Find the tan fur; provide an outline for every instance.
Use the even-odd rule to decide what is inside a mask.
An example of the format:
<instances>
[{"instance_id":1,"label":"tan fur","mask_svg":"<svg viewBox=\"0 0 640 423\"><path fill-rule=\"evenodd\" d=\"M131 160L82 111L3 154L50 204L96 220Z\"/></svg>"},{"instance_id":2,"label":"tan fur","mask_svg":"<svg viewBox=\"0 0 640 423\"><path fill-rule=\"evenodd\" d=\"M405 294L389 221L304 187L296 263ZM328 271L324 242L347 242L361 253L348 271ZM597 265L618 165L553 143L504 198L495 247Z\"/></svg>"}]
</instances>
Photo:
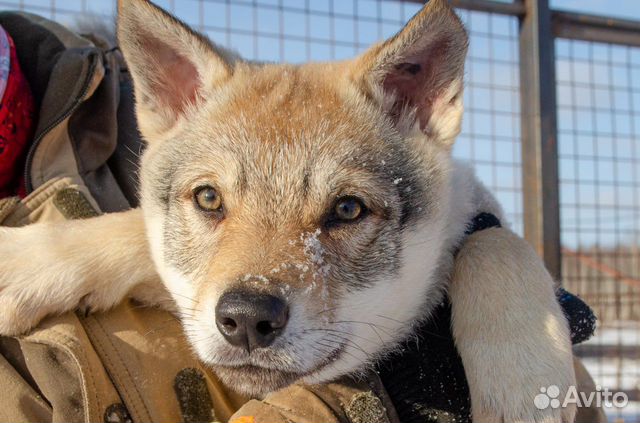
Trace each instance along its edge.
<instances>
[{"instance_id":1,"label":"tan fur","mask_svg":"<svg viewBox=\"0 0 640 423\"><path fill-rule=\"evenodd\" d=\"M483 230L471 235L458 254L449 291L452 304L452 326L457 348L463 360L471 394L473 417L476 422L535 422L573 421L576 411L575 407L539 409L529 406L542 387L557 385L563 397L570 386L576 386L573 366L558 367L554 363L569 363L572 359L569 329L562 311L554 296L554 282L531 247L523 240L505 228ZM476 318L486 313L487 303L494 308L489 318ZM539 310L547 310L543 317ZM503 408L501 404L512 404ZM520 329L527 327L526 333ZM543 363L540 357L546 357Z\"/></svg>"},{"instance_id":2,"label":"tan fur","mask_svg":"<svg viewBox=\"0 0 640 423\"><path fill-rule=\"evenodd\" d=\"M104 216L91 220L0 231L0 257L14 257L16 251L37 244L37 263L18 258L0 269L0 334L14 334L27 330L47 314L70 310L82 303L93 309L106 309L130 294L154 304L175 307L200 358L217 368L221 379L238 390L257 395L299 380L322 383L344 374L360 371L408 336L413 324L440 299L452 264L451 252L461 241L466 223L479 210L499 213L478 182L450 158L451 145L460 128L462 109L462 79L467 40L462 24L444 0L431 0L398 35L351 61L296 66L248 63L213 44L144 0L119 1L119 39L134 78L139 128L148 145L141 163L142 210ZM496 257L521 251L525 258L509 256L526 269L521 272L462 254L451 293L455 316L453 328L469 378L475 414L489 418L554 421L573 416L535 415L530 390L540 386L512 386L514 380L567 386L574 379L566 329L541 262L514 237L511 250L496 250ZM281 295L290 305L290 317L282 343L247 354L227 344L213 324L217 300L228 288L237 286ZM345 194L363 197L371 214L357 224L328 228L324 223L334 201ZM204 184L216 187L225 206L224 218L205 216L193 204L193 191ZM529 343L504 350L499 341L509 342L526 331ZM503 288L531 278L536 283L513 290ZM523 304L529 319L513 317ZM505 314L494 308L497 300L504 301ZM333 339L327 329L343 334ZM369 269L388 262L375 273ZM250 364L254 371L237 370ZM160 275L162 287L153 281Z\"/></svg>"},{"instance_id":3,"label":"tan fur","mask_svg":"<svg viewBox=\"0 0 640 423\"><path fill-rule=\"evenodd\" d=\"M83 306L93 311L109 309L121 302L123 298L134 290L140 300L172 308L168 296L158 281L157 273L150 258L141 210L133 210L128 212L109 214L92 219L51 224L47 223L34 224L23 228L0 228L0 253L10 258L0 269L0 284L2 303L0 310L0 332L4 335L16 335L32 329L45 315L62 313Z\"/></svg>"}]
</instances>

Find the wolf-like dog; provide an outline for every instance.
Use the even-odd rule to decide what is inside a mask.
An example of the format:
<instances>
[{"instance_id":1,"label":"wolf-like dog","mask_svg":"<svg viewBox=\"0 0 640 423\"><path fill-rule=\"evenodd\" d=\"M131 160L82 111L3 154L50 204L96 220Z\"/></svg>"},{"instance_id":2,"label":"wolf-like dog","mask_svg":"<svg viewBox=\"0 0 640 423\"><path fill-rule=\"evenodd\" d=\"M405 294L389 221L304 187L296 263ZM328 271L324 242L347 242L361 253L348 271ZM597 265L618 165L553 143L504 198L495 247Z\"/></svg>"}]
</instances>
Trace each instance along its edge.
<instances>
[{"instance_id":1,"label":"wolf-like dog","mask_svg":"<svg viewBox=\"0 0 640 423\"><path fill-rule=\"evenodd\" d=\"M141 160L141 209L61 224L39 224L17 229L0 229L0 334L24 333L46 315L82 307L105 311L128 296L169 308L178 315L196 352L231 388L257 396L297 382L321 383L359 371L398 346L448 292L453 308L453 330L469 381L474 418L478 421L572 421L575 408L536 410L532 400L540 387L555 384L564 391L575 383L568 327L554 296L554 283L535 254L514 235L488 247L521 264L518 272L505 272L499 263L474 262L477 269L464 269L455 287L448 284L467 222L480 210L500 215L500 208L467 168L451 158L452 145L461 128L464 65L468 39L460 20L444 0L431 0L396 36L373 46L354 60L297 65L252 63L218 46L146 0L120 0L117 36L133 77L139 130L148 145ZM475 278L475 270L491 277Z\"/></svg>"}]
</instances>

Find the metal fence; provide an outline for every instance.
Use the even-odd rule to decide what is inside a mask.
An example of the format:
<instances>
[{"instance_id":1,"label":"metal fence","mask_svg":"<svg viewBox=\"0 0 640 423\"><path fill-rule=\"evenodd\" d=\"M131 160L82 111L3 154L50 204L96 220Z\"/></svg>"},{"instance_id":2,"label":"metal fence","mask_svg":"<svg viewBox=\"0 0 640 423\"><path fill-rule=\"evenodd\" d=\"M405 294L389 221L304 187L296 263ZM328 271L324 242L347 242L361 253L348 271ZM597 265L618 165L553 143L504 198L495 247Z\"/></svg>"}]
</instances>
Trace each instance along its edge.
<instances>
[{"instance_id":1,"label":"metal fence","mask_svg":"<svg viewBox=\"0 0 640 423\"><path fill-rule=\"evenodd\" d=\"M558 101L558 157L560 165L560 206L563 249L563 282L571 289L580 293L596 310L601 320L598 336L588 344L577 348L601 385L626 390L630 397L638 401L640 374L640 328L640 253L638 249L640 218L640 176L638 169L640 152L640 47L557 39L556 44L556 66ZM636 409L634 418L639 417Z\"/></svg>"},{"instance_id":2,"label":"metal fence","mask_svg":"<svg viewBox=\"0 0 640 423\"><path fill-rule=\"evenodd\" d=\"M634 402L623 410L609 410L611 420L638 421L640 370L640 43L640 22L551 11L546 0L450 0L457 8L470 33L471 39L467 68L464 127L453 154L473 163L479 176L501 201L514 229L525 236L540 253L552 274L593 306L601 319L598 334L592 341L575 349L581 355L598 384L613 391L624 390ZM421 0L159 0L155 1L211 37L214 41L233 48L250 59L295 62L349 58L374 42L395 33L421 6ZM116 1L76 0L0 0L0 7L26 10L68 23L84 12L112 19Z\"/></svg>"}]
</instances>

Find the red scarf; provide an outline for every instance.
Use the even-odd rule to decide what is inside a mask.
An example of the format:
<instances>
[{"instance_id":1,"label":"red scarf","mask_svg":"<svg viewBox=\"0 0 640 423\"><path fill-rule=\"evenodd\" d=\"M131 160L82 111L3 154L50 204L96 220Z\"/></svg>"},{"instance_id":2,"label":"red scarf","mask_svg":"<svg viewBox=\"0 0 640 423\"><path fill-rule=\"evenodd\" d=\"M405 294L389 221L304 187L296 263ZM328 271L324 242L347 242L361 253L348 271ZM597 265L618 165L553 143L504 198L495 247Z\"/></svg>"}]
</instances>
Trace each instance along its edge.
<instances>
[{"instance_id":1,"label":"red scarf","mask_svg":"<svg viewBox=\"0 0 640 423\"><path fill-rule=\"evenodd\" d=\"M27 148L32 139L34 127L34 103L30 88L21 70L17 57L15 45L9 34L0 27L0 170L0 198L18 194L24 198L23 169Z\"/></svg>"}]
</instances>

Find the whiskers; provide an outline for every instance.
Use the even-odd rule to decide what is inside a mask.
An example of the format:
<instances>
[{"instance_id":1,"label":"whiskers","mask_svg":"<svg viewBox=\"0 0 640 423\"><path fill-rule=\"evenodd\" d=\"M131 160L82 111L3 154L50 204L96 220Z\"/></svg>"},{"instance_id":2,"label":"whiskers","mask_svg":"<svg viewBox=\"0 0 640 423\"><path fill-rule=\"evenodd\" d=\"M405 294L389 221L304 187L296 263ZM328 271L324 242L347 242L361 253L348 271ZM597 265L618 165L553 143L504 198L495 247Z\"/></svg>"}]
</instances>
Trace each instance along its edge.
<instances>
[{"instance_id":1,"label":"whiskers","mask_svg":"<svg viewBox=\"0 0 640 423\"><path fill-rule=\"evenodd\" d=\"M182 330L188 341L179 344L175 347L190 354L195 350L202 360L211 364L223 364L234 365L251 364L285 372L301 371L301 377L306 373L313 379L314 375L336 375L366 370L390 353L403 345L403 341L410 339L415 320L404 320L395 314L391 316L373 312L369 303L332 305L303 317L303 321L291 326L268 348L253 351L249 354L226 343L217 332L213 318L208 323L202 312L202 305L197 300L182 293L170 293L181 305L177 313L161 324L145 333L144 336L155 336L159 333L178 337L177 330ZM348 308L348 315L342 312Z\"/></svg>"}]
</instances>

